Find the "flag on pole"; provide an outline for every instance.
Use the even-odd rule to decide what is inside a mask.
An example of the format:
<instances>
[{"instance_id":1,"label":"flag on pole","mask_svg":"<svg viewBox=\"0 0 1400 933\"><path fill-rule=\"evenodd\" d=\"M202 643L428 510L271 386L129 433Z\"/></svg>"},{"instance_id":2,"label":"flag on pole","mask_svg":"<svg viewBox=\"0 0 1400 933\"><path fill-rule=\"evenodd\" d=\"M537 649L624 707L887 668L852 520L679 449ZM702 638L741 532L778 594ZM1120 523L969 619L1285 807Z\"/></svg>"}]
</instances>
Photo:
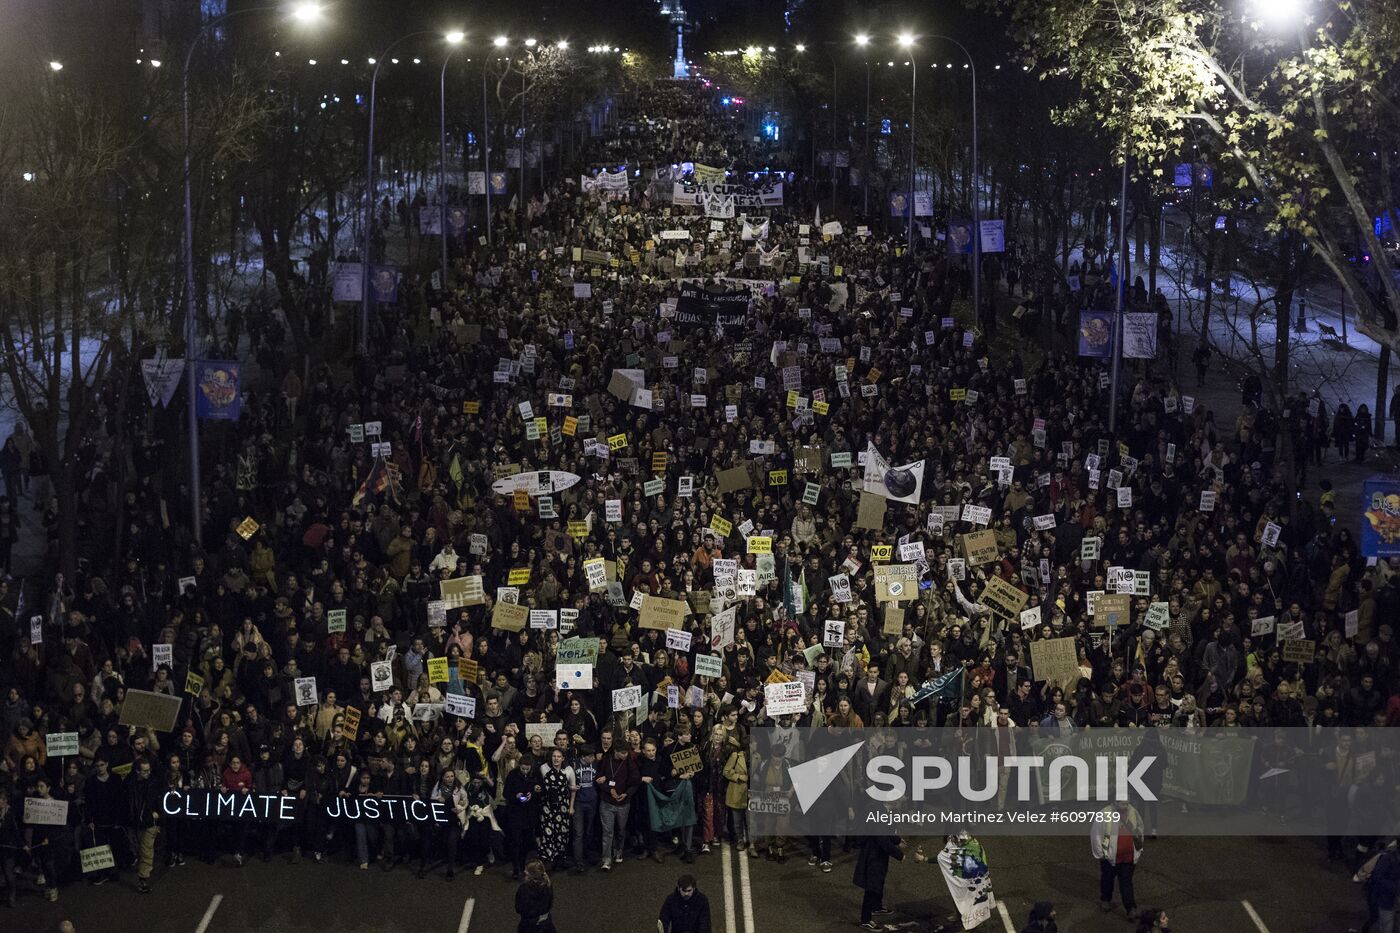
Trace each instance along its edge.
<instances>
[{"instance_id":1,"label":"flag on pole","mask_svg":"<svg viewBox=\"0 0 1400 933\"><path fill-rule=\"evenodd\" d=\"M911 700L912 705L916 705L929 698L940 699L947 697L961 697L963 668L960 666L937 677L925 681Z\"/></svg>"}]
</instances>

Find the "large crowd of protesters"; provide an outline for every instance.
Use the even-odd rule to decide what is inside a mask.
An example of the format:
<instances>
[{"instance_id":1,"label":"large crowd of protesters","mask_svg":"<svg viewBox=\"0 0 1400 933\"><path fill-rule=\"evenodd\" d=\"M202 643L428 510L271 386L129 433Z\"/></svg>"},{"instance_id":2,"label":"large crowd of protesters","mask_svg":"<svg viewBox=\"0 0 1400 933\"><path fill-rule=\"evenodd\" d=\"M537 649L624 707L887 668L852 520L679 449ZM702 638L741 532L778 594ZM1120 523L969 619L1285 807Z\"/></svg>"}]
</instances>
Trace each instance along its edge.
<instances>
[{"instance_id":1,"label":"large crowd of protesters","mask_svg":"<svg viewBox=\"0 0 1400 933\"><path fill-rule=\"evenodd\" d=\"M749 730L766 722L764 683L813 672L806 710L782 726L1400 726L1395 625L1400 618L1400 565L1363 558L1350 521L1307 492L1297 497L1275 442L1281 418L1314 419L1304 402L1223 425L1160 365L1128 367L1113 432L1104 365L993 333L1017 303L1047 308L1067 327L1072 296L1061 281L1024 273L1012 299L992 288L1022 267L1010 253L988 278L987 310L969 313L967 262L931 240L913 253L876 223L825 233L792 185L787 206L746 212L763 239L742 240L744 222L670 204L653 168L692 161L757 171L759 155L734 143L739 128L696 87L667 83L628 107L604 133L591 163L639 170L622 198L582 193L576 177L499 214L493 242L455 250L446 292L408 273L396 304L378 307L371 354L301 370L281 359L267 387L245 382L243 408L204 484L202 549L180 519L179 477L147 436L126 452L93 445L92 459L131 456L120 553L94 553L74 580L56 576L0 586L0 865L7 899L134 871L140 888L176 878L187 859L341 861L369 870L453 873L474 865L537 878L546 870L621 871L635 858L694 860L725 841L756 857L804 859L824 873L850 849L839 840L748 836ZM311 805L367 794L442 802L452 813L446 827L309 818L293 824L168 819L158 804L167 789L291 795ZM752 296L743 327L698 326L673 316L678 277L739 279ZM920 588L894 631L874 595L872 547L920 541ZM861 460L870 449L892 464L926 460L920 502L890 501L875 522L860 520ZM1151 586L1110 641L1088 616L1087 593L1108 590L1108 567L1148 572ZM640 627L636 595L689 600L689 648L668 647L667 631ZM173 732L119 724L129 688L183 698ZM1033 640L1074 636L1081 676L1069 682L1036 679L1029 660ZM563 639L597 639L592 689L559 690L554 657ZM966 505L988 507L996 554L955 574ZM980 600L991 574L1026 592L1041 621L1026 629ZM1319 743L1337 761L1326 804L1347 809L1371 775L1344 751ZM499 478L555 470L582 478L548 498L492 490ZM1314 660L1284 661L1279 640L1252 623L1300 624ZM755 595L719 595L717 560L757 571ZM501 599L556 614L517 631L492 626ZM68 800L67 825L25 824L26 797ZM443 581L480 576L481 597L439 611ZM920 684L961 667L958 696L914 702ZM43 507L20 468L5 475L10 508ZM1328 855L1359 865L1381 841L1334 837ZM78 850L110 844L117 866L79 874ZM714 647L710 620L737 605L733 640ZM643 374L651 403L617 390L616 370ZM49 757L46 735L77 732L78 754ZM614 713L613 691L640 685L644 707ZM748 464L748 482L721 492L719 474ZM748 552L744 535L771 536L771 559ZM591 585L584 563L602 557L610 586ZM822 648L826 619L843 621L842 645ZM698 654L721 658L721 676L697 676ZM452 693L474 699L472 716L446 712ZM315 678L315 703L298 703L297 680ZM393 682L376 690L371 665L385 660ZM1152 602L1168 603L1166 618L1144 624ZM153 664L156 646L169 645L172 663ZM699 767L674 768L695 747ZM445 682L428 668L449 658Z\"/></svg>"}]
</instances>

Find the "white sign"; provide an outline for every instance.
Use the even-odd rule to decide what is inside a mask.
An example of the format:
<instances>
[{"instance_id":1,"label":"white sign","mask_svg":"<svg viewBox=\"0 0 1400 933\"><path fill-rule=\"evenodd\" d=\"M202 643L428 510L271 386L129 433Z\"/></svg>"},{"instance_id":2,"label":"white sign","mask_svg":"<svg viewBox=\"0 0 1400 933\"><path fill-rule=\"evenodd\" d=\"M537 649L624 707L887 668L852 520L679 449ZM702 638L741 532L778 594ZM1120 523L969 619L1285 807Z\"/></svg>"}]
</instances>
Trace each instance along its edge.
<instances>
[{"instance_id":1,"label":"white sign","mask_svg":"<svg viewBox=\"0 0 1400 933\"><path fill-rule=\"evenodd\" d=\"M617 712L639 708L642 700L642 687L638 685L612 690L612 711Z\"/></svg>"},{"instance_id":2,"label":"white sign","mask_svg":"<svg viewBox=\"0 0 1400 933\"><path fill-rule=\"evenodd\" d=\"M593 688L593 665L589 663L577 663L556 666L556 685L559 690L588 690Z\"/></svg>"},{"instance_id":3,"label":"white sign","mask_svg":"<svg viewBox=\"0 0 1400 933\"><path fill-rule=\"evenodd\" d=\"M376 692L389 690L392 686L393 681L392 664L389 660L372 662L370 668L371 672L372 690Z\"/></svg>"},{"instance_id":4,"label":"white sign","mask_svg":"<svg viewBox=\"0 0 1400 933\"><path fill-rule=\"evenodd\" d=\"M47 799L36 797L26 797L24 801L23 823L33 825L45 825L64 826L67 822L69 802L65 800Z\"/></svg>"},{"instance_id":5,"label":"white sign","mask_svg":"<svg viewBox=\"0 0 1400 933\"><path fill-rule=\"evenodd\" d=\"M681 652L689 652L691 645L692 637L691 633L680 629L666 629L666 648Z\"/></svg>"},{"instance_id":6,"label":"white sign","mask_svg":"<svg viewBox=\"0 0 1400 933\"><path fill-rule=\"evenodd\" d=\"M475 717L476 699L462 694L448 693L444 695L444 709L445 713L470 719Z\"/></svg>"},{"instance_id":7,"label":"white sign","mask_svg":"<svg viewBox=\"0 0 1400 933\"><path fill-rule=\"evenodd\" d=\"M1037 606L1022 611L1020 614L1020 622L1022 630L1036 627L1042 623L1042 606Z\"/></svg>"},{"instance_id":8,"label":"white sign","mask_svg":"<svg viewBox=\"0 0 1400 933\"><path fill-rule=\"evenodd\" d=\"M75 755L79 753L79 736L77 732L65 732L63 733L50 733L46 735L46 752L49 758Z\"/></svg>"},{"instance_id":9,"label":"white sign","mask_svg":"<svg viewBox=\"0 0 1400 933\"><path fill-rule=\"evenodd\" d=\"M807 701L804 686L801 681L793 681L765 685L765 704L768 715L773 718L784 715L799 714L805 710Z\"/></svg>"},{"instance_id":10,"label":"white sign","mask_svg":"<svg viewBox=\"0 0 1400 933\"><path fill-rule=\"evenodd\" d=\"M962 520L977 525L989 525L992 515L992 511L990 507L971 505L973 504L965 504L961 516Z\"/></svg>"},{"instance_id":11,"label":"white sign","mask_svg":"<svg viewBox=\"0 0 1400 933\"><path fill-rule=\"evenodd\" d=\"M163 665L173 669L173 644L156 644L152 646L152 671L158 670Z\"/></svg>"},{"instance_id":12,"label":"white sign","mask_svg":"<svg viewBox=\"0 0 1400 933\"><path fill-rule=\"evenodd\" d=\"M712 677L721 676L723 671L722 660L719 655L705 654L698 654L695 659L695 676Z\"/></svg>"},{"instance_id":13,"label":"white sign","mask_svg":"<svg viewBox=\"0 0 1400 933\"><path fill-rule=\"evenodd\" d=\"M316 705L318 701L317 683L314 677L295 678L294 684L296 695L296 703L297 707Z\"/></svg>"},{"instance_id":14,"label":"white sign","mask_svg":"<svg viewBox=\"0 0 1400 933\"><path fill-rule=\"evenodd\" d=\"M823 646L837 648L841 647L844 642L844 623L840 620L829 620L824 621Z\"/></svg>"}]
</instances>

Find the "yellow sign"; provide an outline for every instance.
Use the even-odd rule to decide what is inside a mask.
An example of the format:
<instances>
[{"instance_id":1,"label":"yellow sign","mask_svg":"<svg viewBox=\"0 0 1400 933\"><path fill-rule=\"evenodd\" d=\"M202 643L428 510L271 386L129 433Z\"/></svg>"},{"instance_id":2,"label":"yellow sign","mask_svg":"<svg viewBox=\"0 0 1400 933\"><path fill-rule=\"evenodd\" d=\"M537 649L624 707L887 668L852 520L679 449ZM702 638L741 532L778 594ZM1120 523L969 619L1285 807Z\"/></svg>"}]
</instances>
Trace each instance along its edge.
<instances>
[{"instance_id":1,"label":"yellow sign","mask_svg":"<svg viewBox=\"0 0 1400 933\"><path fill-rule=\"evenodd\" d=\"M449 663L447 657L440 657L428 659L427 667L430 683L446 683L449 678Z\"/></svg>"},{"instance_id":2,"label":"yellow sign","mask_svg":"<svg viewBox=\"0 0 1400 933\"><path fill-rule=\"evenodd\" d=\"M771 553L772 545L771 538L766 536L752 536L747 539L747 549L749 554L764 554Z\"/></svg>"},{"instance_id":3,"label":"yellow sign","mask_svg":"<svg viewBox=\"0 0 1400 933\"><path fill-rule=\"evenodd\" d=\"M871 367L873 368L867 373L867 382L871 384L877 383L883 373L880 369Z\"/></svg>"},{"instance_id":4,"label":"yellow sign","mask_svg":"<svg viewBox=\"0 0 1400 933\"><path fill-rule=\"evenodd\" d=\"M813 404L813 411L819 415L826 416L829 411L829 403L824 401L815 401Z\"/></svg>"},{"instance_id":5,"label":"yellow sign","mask_svg":"<svg viewBox=\"0 0 1400 933\"><path fill-rule=\"evenodd\" d=\"M198 696L204 685L204 678L200 675L192 671L188 671L185 686L185 692L193 696Z\"/></svg>"},{"instance_id":6,"label":"yellow sign","mask_svg":"<svg viewBox=\"0 0 1400 933\"><path fill-rule=\"evenodd\" d=\"M346 707L344 715L344 720L341 729L341 736L351 742L358 740L358 733L363 711L355 707Z\"/></svg>"},{"instance_id":7,"label":"yellow sign","mask_svg":"<svg viewBox=\"0 0 1400 933\"><path fill-rule=\"evenodd\" d=\"M709 527L721 538L726 538L732 533L732 522L718 515L713 515Z\"/></svg>"},{"instance_id":8,"label":"yellow sign","mask_svg":"<svg viewBox=\"0 0 1400 933\"><path fill-rule=\"evenodd\" d=\"M655 452L652 456L652 470L654 474L666 473L668 466L669 453L663 452Z\"/></svg>"},{"instance_id":9,"label":"yellow sign","mask_svg":"<svg viewBox=\"0 0 1400 933\"><path fill-rule=\"evenodd\" d=\"M248 540L259 530L260 524L250 516L244 519L237 527L237 532L244 540Z\"/></svg>"},{"instance_id":10,"label":"yellow sign","mask_svg":"<svg viewBox=\"0 0 1400 933\"><path fill-rule=\"evenodd\" d=\"M765 682L768 684L774 684L790 682L794 679L780 670L775 668L768 677Z\"/></svg>"},{"instance_id":11,"label":"yellow sign","mask_svg":"<svg viewBox=\"0 0 1400 933\"><path fill-rule=\"evenodd\" d=\"M459 678L464 682L480 683L482 677L481 668L479 662L469 659L459 659L458 664Z\"/></svg>"},{"instance_id":12,"label":"yellow sign","mask_svg":"<svg viewBox=\"0 0 1400 933\"><path fill-rule=\"evenodd\" d=\"M950 400L956 402L964 401L966 397L966 388L954 388L950 389L949 396Z\"/></svg>"},{"instance_id":13,"label":"yellow sign","mask_svg":"<svg viewBox=\"0 0 1400 933\"><path fill-rule=\"evenodd\" d=\"M469 415L475 415L479 414L481 405L480 401L462 401L463 413Z\"/></svg>"},{"instance_id":14,"label":"yellow sign","mask_svg":"<svg viewBox=\"0 0 1400 933\"><path fill-rule=\"evenodd\" d=\"M786 485L788 482L788 471L785 469L769 471L769 485L776 486Z\"/></svg>"},{"instance_id":15,"label":"yellow sign","mask_svg":"<svg viewBox=\"0 0 1400 933\"><path fill-rule=\"evenodd\" d=\"M609 445L610 450L616 450L624 448L628 446L628 439L625 433L609 436L607 440Z\"/></svg>"},{"instance_id":16,"label":"yellow sign","mask_svg":"<svg viewBox=\"0 0 1400 933\"><path fill-rule=\"evenodd\" d=\"M563 423L562 432L565 436L575 436L578 423L578 418L573 416L566 416Z\"/></svg>"},{"instance_id":17,"label":"yellow sign","mask_svg":"<svg viewBox=\"0 0 1400 933\"><path fill-rule=\"evenodd\" d=\"M513 501L515 510L522 511L530 511L531 507L528 493L522 489L518 489L513 492Z\"/></svg>"},{"instance_id":18,"label":"yellow sign","mask_svg":"<svg viewBox=\"0 0 1400 933\"><path fill-rule=\"evenodd\" d=\"M571 538L581 539L587 536L588 532L588 526L586 521L569 521L567 524L567 533Z\"/></svg>"},{"instance_id":19,"label":"yellow sign","mask_svg":"<svg viewBox=\"0 0 1400 933\"><path fill-rule=\"evenodd\" d=\"M531 576L531 569L527 567L513 568L509 571L508 578L508 585L515 586L529 584Z\"/></svg>"},{"instance_id":20,"label":"yellow sign","mask_svg":"<svg viewBox=\"0 0 1400 933\"><path fill-rule=\"evenodd\" d=\"M534 418L534 424L541 437L547 436L548 431L547 420L544 416Z\"/></svg>"},{"instance_id":21,"label":"yellow sign","mask_svg":"<svg viewBox=\"0 0 1400 933\"><path fill-rule=\"evenodd\" d=\"M796 390L788 390L786 397L786 407L791 408L796 408L799 396L799 392Z\"/></svg>"},{"instance_id":22,"label":"yellow sign","mask_svg":"<svg viewBox=\"0 0 1400 933\"><path fill-rule=\"evenodd\" d=\"M880 561L887 562L892 561L893 545L886 544L884 545L873 545L871 549L871 558L872 562L876 562Z\"/></svg>"}]
</instances>

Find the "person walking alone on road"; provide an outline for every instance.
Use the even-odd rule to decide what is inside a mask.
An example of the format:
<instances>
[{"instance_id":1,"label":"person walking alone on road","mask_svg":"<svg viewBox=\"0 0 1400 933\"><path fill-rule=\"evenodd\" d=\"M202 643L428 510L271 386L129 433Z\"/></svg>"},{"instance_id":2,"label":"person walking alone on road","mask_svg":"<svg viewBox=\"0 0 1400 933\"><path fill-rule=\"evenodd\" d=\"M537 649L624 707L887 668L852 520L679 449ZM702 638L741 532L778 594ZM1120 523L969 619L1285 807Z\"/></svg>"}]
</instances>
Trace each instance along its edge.
<instances>
[{"instance_id":1,"label":"person walking alone on road","mask_svg":"<svg viewBox=\"0 0 1400 933\"><path fill-rule=\"evenodd\" d=\"M552 885L542 862L535 858L525 865L524 878L515 895L515 909L520 918L516 933L557 933L550 915L553 900Z\"/></svg>"},{"instance_id":2,"label":"person walking alone on road","mask_svg":"<svg viewBox=\"0 0 1400 933\"><path fill-rule=\"evenodd\" d=\"M711 933L710 907L706 895L698 891L694 875L684 874L679 877L675 888L664 901L658 918L658 933Z\"/></svg>"},{"instance_id":3,"label":"person walking alone on road","mask_svg":"<svg viewBox=\"0 0 1400 933\"><path fill-rule=\"evenodd\" d=\"M873 930L879 929L873 918L875 914L886 914L890 912L882 905L890 858L902 861L907 850L907 843L896 834L864 837L861 841L854 868L853 883L864 891L861 908L861 924L864 929Z\"/></svg>"},{"instance_id":4,"label":"person walking alone on road","mask_svg":"<svg viewBox=\"0 0 1400 933\"><path fill-rule=\"evenodd\" d=\"M1133 883L1134 870L1142 852L1143 838L1142 821L1136 809L1124 802L1119 802L1101 812L1105 819L1091 826L1091 849L1100 866L1100 907L1105 912L1111 911L1115 880L1129 920L1137 917Z\"/></svg>"}]
</instances>

